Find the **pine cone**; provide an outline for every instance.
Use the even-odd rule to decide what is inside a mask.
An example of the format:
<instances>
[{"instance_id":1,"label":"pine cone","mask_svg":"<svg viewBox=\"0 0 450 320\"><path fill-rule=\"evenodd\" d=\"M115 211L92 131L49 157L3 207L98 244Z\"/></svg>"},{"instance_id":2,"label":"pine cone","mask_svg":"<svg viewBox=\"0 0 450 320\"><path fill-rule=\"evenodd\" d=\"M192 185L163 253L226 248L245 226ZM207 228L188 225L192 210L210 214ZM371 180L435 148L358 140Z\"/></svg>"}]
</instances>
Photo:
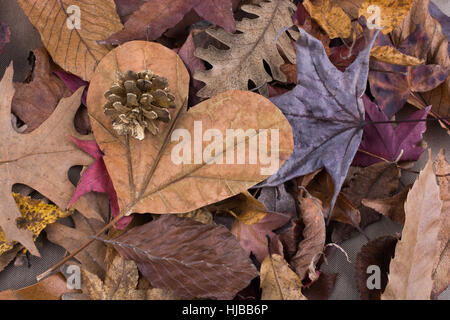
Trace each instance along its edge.
<instances>
[{"instance_id":1,"label":"pine cone","mask_svg":"<svg viewBox=\"0 0 450 320\"><path fill-rule=\"evenodd\" d=\"M113 129L120 135L130 135L134 138L142 141L145 137L145 131L146 127L154 136L158 133L158 129L156 121L169 122L171 118L168 108L175 108L174 102L175 98L170 92L167 79L153 74L151 70L146 70L138 73L132 71L128 71L123 74L118 72L118 81L104 94L108 101L104 106L104 112L112 118Z\"/></svg>"}]
</instances>

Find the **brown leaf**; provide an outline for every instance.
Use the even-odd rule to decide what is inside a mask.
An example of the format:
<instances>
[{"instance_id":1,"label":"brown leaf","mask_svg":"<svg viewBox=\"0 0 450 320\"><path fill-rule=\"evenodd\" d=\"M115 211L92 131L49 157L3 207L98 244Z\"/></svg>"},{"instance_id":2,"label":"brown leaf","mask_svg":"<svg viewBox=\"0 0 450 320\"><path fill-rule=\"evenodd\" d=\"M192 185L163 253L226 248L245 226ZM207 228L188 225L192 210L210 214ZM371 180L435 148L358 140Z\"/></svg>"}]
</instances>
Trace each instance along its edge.
<instances>
[{"instance_id":1,"label":"brown leaf","mask_svg":"<svg viewBox=\"0 0 450 320\"><path fill-rule=\"evenodd\" d=\"M384 34L388 34L399 25L400 25L410 10L412 0L399 0L395 1L387 0L366 0L359 9L359 16L365 16L367 20L373 15L373 11L369 10L371 6L377 6L380 11L380 26Z\"/></svg>"},{"instance_id":2,"label":"brown leaf","mask_svg":"<svg viewBox=\"0 0 450 320\"><path fill-rule=\"evenodd\" d=\"M425 62L424 61L415 57L410 56L403 53L399 51L395 48L390 46L375 46L371 52L371 57L381 62L398 65L405 66L417 66Z\"/></svg>"},{"instance_id":3,"label":"brown leaf","mask_svg":"<svg viewBox=\"0 0 450 320\"><path fill-rule=\"evenodd\" d=\"M433 170L433 164L430 150L429 155L429 159L425 167L421 172L408 195L405 205L405 225L402 232L402 238L398 243L395 250L395 256L392 260L389 267L390 271L386 289L380 298L386 300L392 299L399 300L407 299L416 300L430 299L433 284L432 279L433 268L439 257L440 242L438 236L442 224L440 218L442 207L442 202L439 198L439 190Z\"/></svg>"},{"instance_id":4,"label":"brown leaf","mask_svg":"<svg viewBox=\"0 0 450 320\"><path fill-rule=\"evenodd\" d=\"M391 259L394 255L395 248L398 238L391 236L384 236L371 240L363 246L357 256L355 264L355 275L361 300L379 300L382 292L383 292L387 284L388 280L389 266ZM381 287L380 289L369 289L367 283L368 277L372 274L368 271L368 267L373 265L379 267L381 272L381 277L380 281Z\"/></svg>"},{"instance_id":5,"label":"brown leaf","mask_svg":"<svg viewBox=\"0 0 450 320\"><path fill-rule=\"evenodd\" d=\"M122 26L113 0L104 0L100 6L95 0L43 0L39 1L27 0L18 0L19 4L32 23L39 32L41 36L42 41L55 62L65 70L70 72L89 82L94 70L102 57L107 54L109 50L106 46L98 44L97 41L105 39L112 34L120 30ZM68 25L75 12L67 9L72 5L76 5L80 10L80 28L69 28Z\"/></svg>"},{"instance_id":6,"label":"brown leaf","mask_svg":"<svg viewBox=\"0 0 450 320\"><path fill-rule=\"evenodd\" d=\"M432 296L435 297L447 288L450 284L450 246L449 248L450 233L450 166L445 157L445 151L443 148L438 155L435 162L437 179L440 191L440 198L443 204L440 218L442 224L439 232L438 239L440 242L440 249L439 247L440 257L433 270L433 289Z\"/></svg>"},{"instance_id":7,"label":"brown leaf","mask_svg":"<svg viewBox=\"0 0 450 320\"><path fill-rule=\"evenodd\" d=\"M15 240L23 245L34 255L40 255L33 242L32 233L28 231L19 229L16 224L16 218L21 216L11 193L12 186L16 183L26 184L54 202L59 208L65 208L75 189L68 177L68 172L71 167L77 165L89 165L93 160L74 145L68 137L68 135L86 139L90 137L78 135L73 124L74 115L80 104L82 89L78 90L71 98L62 99L53 113L39 128L28 134L19 134L11 127L11 103L14 93L12 80L13 74L13 69L11 65L6 71L0 85L0 136L2 136L2 147L9 152L0 154L0 225L9 241Z\"/></svg>"},{"instance_id":8,"label":"brown leaf","mask_svg":"<svg viewBox=\"0 0 450 320\"><path fill-rule=\"evenodd\" d=\"M328 274L323 272L321 272L318 279L311 284L303 288L303 292L307 299L312 300L328 300L334 288L337 276L337 273L332 274Z\"/></svg>"},{"instance_id":9,"label":"brown leaf","mask_svg":"<svg viewBox=\"0 0 450 320\"><path fill-rule=\"evenodd\" d=\"M315 266L321 256L324 248L326 236L325 222L323 214L323 210L321 205L320 200L314 198L306 197L298 200L300 201L300 207L302 214L301 218L305 227L303 231L303 239L298 245L297 253L295 255L290 261L300 279L303 280L308 275L308 271L314 269L315 273Z\"/></svg>"},{"instance_id":10,"label":"brown leaf","mask_svg":"<svg viewBox=\"0 0 450 320\"><path fill-rule=\"evenodd\" d=\"M259 161L255 164L220 164L220 156L223 160L237 148L237 144L230 139L226 150L214 156L206 154L205 159L196 159L204 154L195 147L193 160L191 151L183 153L191 163L176 163L172 156L175 151L178 156L182 146L190 147L192 138L199 140L199 131L215 128L226 138L226 129L253 129L248 137L260 137L263 129L278 129L280 147L269 151L274 154L279 149L280 165L288 158L293 148L292 131L288 122L276 106L262 96L250 92L232 91L222 94L202 103L187 111L186 104L189 76L180 58L172 51L156 43L137 41L132 41L114 50L101 61L92 80L88 95L88 106L97 143L105 154L104 159L118 196L120 209L126 213L184 213L224 199L244 191L267 177L271 173L262 171L266 166ZM176 107L168 124L160 123L158 136L148 136L142 141L117 135L112 126L111 119L98 107L106 102L104 94L113 84L116 71L132 70L139 72L145 69L151 69L155 74L163 76L168 79L170 90L174 94ZM222 142L214 141L213 148L223 147ZM202 141L202 151L212 144ZM177 137L172 136L176 129L184 135ZM271 114L271 117L260 117L264 114ZM181 138L186 139L185 143L180 143ZM251 148L245 142L246 150Z\"/></svg>"},{"instance_id":11,"label":"brown leaf","mask_svg":"<svg viewBox=\"0 0 450 320\"><path fill-rule=\"evenodd\" d=\"M12 249L0 255L0 272L2 271L15 259L19 252L23 250L23 247L20 245L15 245Z\"/></svg>"},{"instance_id":12,"label":"brown leaf","mask_svg":"<svg viewBox=\"0 0 450 320\"><path fill-rule=\"evenodd\" d=\"M364 199L360 202L365 206L368 207L387 217L393 221L400 224L404 224L405 216L404 204L405 202L410 188L407 187L397 194L391 197L380 199Z\"/></svg>"},{"instance_id":13,"label":"brown leaf","mask_svg":"<svg viewBox=\"0 0 450 320\"><path fill-rule=\"evenodd\" d=\"M65 277L61 273L57 273L52 275L38 283L34 285L17 290L9 290L0 292L0 300L60 300L63 294L71 292L71 290L67 289L67 285Z\"/></svg>"},{"instance_id":14,"label":"brown leaf","mask_svg":"<svg viewBox=\"0 0 450 320\"><path fill-rule=\"evenodd\" d=\"M302 284L301 280L293 270L291 270L287 262L279 254L271 254L265 258L261 266L261 286L262 294L261 299L264 300L307 300L302 293Z\"/></svg>"},{"instance_id":15,"label":"brown leaf","mask_svg":"<svg viewBox=\"0 0 450 320\"><path fill-rule=\"evenodd\" d=\"M287 32L276 34L285 27L292 25L292 15L296 6L287 0L272 0L261 2L259 6L253 5L244 5L241 9L248 13L258 16L254 19L238 21L236 29L241 32L237 34L230 34L222 29L207 29L207 34L229 47L229 50L219 50L213 47L205 48L197 48L195 55L211 64L214 67L210 70L199 71L194 75L195 79L205 82L206 86L201 89L197 95L203 98L208 98L228 90L248 90L248 84L251 80L258 89L273 79L282 82L286 82L286 77L280 68L284 63L280 50L290 63L295 63L295 51L290 38ZM267 73L263 61L269 66L272 76Z\"/></svg>"},{"instance_id":16,"label":"brown leaf","mask_svg":"<svg viewBox=\"0 0 450 320\"><path fill-rule=\"evenodd\" d=\"M119 253L127 259L135 261L140 271L154 287L170 290L174 294L183 298L205 298L232 299L236 293L247 286L257 273L255 268L232 234L223 226L206 225L190 219L180 218L174 215L164 215L154 221L133 229L118 238L104 241L113 245Z\"/></svg>"}]
</instances>

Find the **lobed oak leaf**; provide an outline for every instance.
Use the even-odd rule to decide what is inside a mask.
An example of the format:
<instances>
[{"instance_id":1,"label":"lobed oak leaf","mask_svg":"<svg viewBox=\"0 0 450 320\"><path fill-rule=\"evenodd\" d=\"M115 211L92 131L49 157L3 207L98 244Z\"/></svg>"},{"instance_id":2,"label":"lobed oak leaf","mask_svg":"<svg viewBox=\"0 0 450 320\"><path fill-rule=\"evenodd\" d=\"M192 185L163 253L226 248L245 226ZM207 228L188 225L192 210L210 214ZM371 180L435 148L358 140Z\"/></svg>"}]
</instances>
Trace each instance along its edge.
<instances>
[{"instance_id":1,"label":"lobed oak leaf","mask_svg":"<svg viewBox=\"0 0 450 320\"><path fill-rule=\"evenodd\" d=\"M181 298L203 298L232 299L239 291L247 286L253 278L257 276L257 271L233 235L224 227L203 224L192 219L182 218L172 215L163 215L156 220L141 226L132 229L118 238L103 241L114 246L124 258L133 260L137 265L140 271L154 287L168 290Z\"/></svg>"}]
</instances>

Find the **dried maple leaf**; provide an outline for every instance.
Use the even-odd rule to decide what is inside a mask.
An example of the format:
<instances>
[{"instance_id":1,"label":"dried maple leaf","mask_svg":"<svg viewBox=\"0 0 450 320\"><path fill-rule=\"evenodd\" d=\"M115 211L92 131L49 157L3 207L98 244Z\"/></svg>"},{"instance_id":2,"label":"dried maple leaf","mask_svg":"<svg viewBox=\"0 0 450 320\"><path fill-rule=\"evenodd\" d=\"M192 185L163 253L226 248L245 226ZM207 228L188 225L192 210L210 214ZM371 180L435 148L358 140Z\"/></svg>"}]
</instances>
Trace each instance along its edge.
<instances>
[{"instance_id":1,"label":"dried maple leaf","mask_svg":"<svg viewBox=\"0 0 450 320\"><path fill-rule=\"evenodd\" d=\"M105 42L116 44L121 44L128 41L142 39L154 40L158 38L168 29L175 26L187 13L193 9L202 17L206 20L223 27L229 32L234 32L235 28L235 22L233 16L232 4L230 0L212 0L208 1L194 0L152 0L144 3L135 11L130 16L124 26L124 29L110 36ZM123 9L123 4L118 7ZM123 0L118 2L122 4Z\"/></svg>"},{"instance_id":2,"label":"dried maple leaf","mask_svg":"<svg viewBox=\"0 0 450 320\"><path fill-rule=\"evenodd\" d=\"M16 222L19 229L25 229L31 231L33 234L33 239L36 240L42 230L59 219L67 217L71 214L71 212L63 211L59 208L57 206L48 204L39 200L13 193L14 199L23 217L17 218ZM17 243L14 241L7 241L0 226L0 255L14 248Z\"/></svg>"},{"instance_id":3,"label":"dried maple leaf","mask_svg":"<svg viewBox=\"0 0 450 320\"><path fill-rule=\"evenodd\" d=\"M18 0L19 4L32 23L40 33L42 41L55 62L65 70L79 76L83 79L89 81L97 65L102 57L108 53L109 49L105 46L97 43L98 40L102 40L120 30L122 26L113 0L104 0L101 4L93 0L42 0L38 1L28 0ZM77 12L75 7L70 6L77 6L79 10L79 16L74 16ZM79 26L76 25L79 18ZM69 26L72 21L73 25Z\"/></svg>"},{"instance_id":4,"label":"dried maple leaf","mask_svg":"<svg viewBox=\"0 0 450 320\"><path fill-rule=\"evenodd\" d=\"M283 82L287 80L285 75L280 68L284 63L281 52L291 63L295 63L295 54L291 39L287 32L281 32L277 39L278 33L287 26L292 25L292 15L296 6L288 0L274 0L266 2L261 2L259 6L253 5L245 5L240 8L246 12L258 16L254 19L245 18L237 23L236 29L241 32L237 34L231 34L222 29L207 29L206 33L215 39L229 47L229 50L220 50L212 46L207 49L201 48L196 48L195 55L211 64L213 68L209 70L200 70L195 73L194 78L207 84L196 94L200 97L208 98L228 90L248 90L249 81L253 82L258 89L273 79ZM265 70L264 61L270 69L272 76Z\"/></svg>"},{"instance_id":5,"label":"dried maple leaf","mask_svg":"<svg viewBox=\"0 0 450 320\"><path fill-rule=\"evenodd\" d=\"M430 299L433 283L432 278L432 274L435 263L438 261L440 252L440 242L438 236L441 228L442 222L440 218L442 207L442 202L439 197L439 189L433 169L433 163L431 157L431 152L429 152L429 159L425 167L421 172L408 195L405 205L405 224L402 233L401 240L397 243L395 251L395 257L391 260L387 287L381 297L381 299L390 299L401 300L406 299L417 300Z\"/></svg>"},{"instance_id":6,"label":"dried maple leaf","mask_svg":"<svg viewBox=\"0 0 450 320\"><path fill-rule=\"evenodd\" d=\"M135 262L141 272L154 287L170 290L174 294L183 298L206 298L229 299L233 298L237 292L246 287L257 274L255 268L233 235L223 226L205 225L192 219L182 218L172 215L163 215L156 220L139 227L134 228L118 238L103 241L113 245L122 256Z\"/></svg>"},{"instance_id":7,"label":"dried maple leaf","mask_svg":"<svg viewBox=\"0 0 450 320\"><path fill-rule=\"evenodd\" d=\"M301 280L293 270L291 270L287 262L283 258L283 257L277 254L271 254L265 258L261 266L261 288L262 292L261 299L264 300L306 300L305 296L302 293L302 284Z\"/></svg>"},{"instance_id":8,"label":"dried maple leaf","mask_svg":"<svg viewBox=\"0 0 450 320\"><path fill-rule=\"evenodd\" d=\"M272 129L279 131L279 147L268 147L270 153L278 154L280 164L287 159L293 148L292 129L283 114L267 99L254 93L241 91L232 91L222 94L204 102L187 111L186 100L188 93L189 75L180 58L171 50L156 43L139 41L129 42L114 50L101 61L91 82L88 94L88 107L96 140L105 155L104 160L118 196L119 206L123 214L138 213L182 213L191 211L230 197L246 190L264 179L273 172L261 170L268 167L259 158L255 164L224 163L226 158L233 152L233 160L236 155L235 149L245 147L245 155L250 149L249 144L241 142L253 137L258 137ZM155 136L149 136L142 141L119 135L114 131L111 119L99 107L107 101L104 95L114 82L116 71L132 70L138 72L150 68L155 74L168 78L169 86L175 97L175 106L168 124L159 124L159 133ZM207 129L213 129L228 140L225 150L217 151L224 144L215 137L213 142L202 141L201 146L198 141ZM180 145L190 147L193 140L197 141L191 151L187 152L180 150ZM226 134L228 129L238 129L237 139ZM183 152L183 159L174 161L174 154L179 156ZM270 114L270 117L261 117L262 114ZM173 132L184 133L177 137ZM208 146L211 150L209 156L206 151ZM246 132L250 128L250 136Z\"/></svg>"},{"instance_id":9,"label":"dried maple leaf","mask_svg":"<svg viewBox=\"0 0 450 320\"><path fill-rule=\"evenodd\" d=\"M31 132L44 122L50 115L56 107L61 99L70 95L63 82L57 76L52 73L51 61L45 49L41 48L34 50L34 65L32 73L31 82L17 83L14 84L16 91L12 103L12 112L24 122L27 126L25 133Z\"/></svg>"},{"instance_id":10,"label":"dried maple leaf","mask_svg":"<svg viewBox=\"0 0 450 320\"><path fill-rule=\"evenodd\" d=\"M425 150L419 145L427 126L425 121L418 121L426 119L428 113L430 108L417 111L402 122L394 129L391 123L387 123L389 120L385 113L365 95L363 98L366 114L366 119L369 123L364 128L363 138L358 152L353 161L353 165L358 166L368 166L381 161L380 157L390 162L401 161L416 161ZM379 123L373 124L369 122L387 122L383 124ZM378 156L378 158L370 155L371 154Z\"/></svg>"},{"instance_id":11,"label":"dried maple leaf","mask_svg":"<svg viewBox=\"0 0 450 320\"><path fill-rule=\"evenodd\" d=\"M391 259L394 255L395 248L398 238L391 236L384 236L371 240L365 244L357 255L355 265L355 276L361 300L379 300L382 292L383 292L387 284L388 280L389 266ZM367 280L374 272L367 269L370 266L376 266L380 268L380 288L369 289Z\"/></svg>"},{"instance_id":12,"label":"dried maple leaf","mask_svg":"<svg viewBox=\"0 0 450 320\"><path fill-rule=\"evenodd\" d=\"M62 99L52 114L39 128L28 134L18 134L11 125L11 103L14 93L12 80L13 74L13 69L11 65L6 71L4 76L0 83L0 91L1 95L0 104L0 134L2 138L2 153L0 153L0 226L3 230L8 241L16 241L22 244L34 255L39 255L33 241L31 232L19 229L15 219L21 216L11 192L12 186L16 183L25 184L33 188L55 203L59 208L64 208L73 194L74 188L68 178L68 170L74 165L87 165L91 163L91 158L76 148L67 136L71 134L81 138L76 132L73 123L74 116L80 104L82 89L69 98ZM75 209L84 204L82 212L86 213L89 208L85 202L80 202Z\"/></svg>"},{"instance_id":13,"label":"dried maple leaf","mask_svg":"<svg viewBox=\"0 0 450 320\"><path fill-rule=\"evenodd\" d=\"M261 185L266 186L275 186L296 177L307 174L324 167L331 176L335 187L330 207L332 210L348 170L361 141L364 122L364 109L362 97L366 88L368 70L369 56L374 40L367 47L344 73L336 69L329 60L321 42L300 29L301 35L296 44L297 52L297 65L298 75L297 86L291 91L283 95L271 99L285 115L293 127L295 146L294 152L279 170Z\"/></svg>"},{"instance_id":14,"label":"dried maple leaf","mask_svg":"<svg viewBox=\"0 0 450 320\"><path fill-rule=\"evenodd\" d=\"M2 53L7 43L9 43L10 39L10 30L8 25L4 23L0 22L0 54Z\"/></svg>"},{"instance_id":15,"label":"dried maple leaf","mask_svg":"<svg viewBox=\"0 0 450 320\"><path fill-rule=\"evenodd\" d=\"M315 270L315 266L321 256L325 245L326 233L325 222L322 211L320 200L313 198L306 197L298 200L300 201L300 207L302 214L301 218L305 227L303 231L303 240L300 241L297 248L297 253L291 258L290 263L292 265L300 279L303 280L307 275L309 271Z\"/></svg>"},{"instance_id":16,"label":"dried maple leaf","mask_svg":"<svg viewBox=\"0 0 450 320\"><path fill-rule=\"evenodd\" d=\"M107 271L105 280L103 281L96 275L82 268L83 281L89 295L92 300L145 300L146 296L146 290L137 290L138 280L139 276L136 264L132 261L126 260L117 255L109 267Z\"/></svg>"}]
</instances>

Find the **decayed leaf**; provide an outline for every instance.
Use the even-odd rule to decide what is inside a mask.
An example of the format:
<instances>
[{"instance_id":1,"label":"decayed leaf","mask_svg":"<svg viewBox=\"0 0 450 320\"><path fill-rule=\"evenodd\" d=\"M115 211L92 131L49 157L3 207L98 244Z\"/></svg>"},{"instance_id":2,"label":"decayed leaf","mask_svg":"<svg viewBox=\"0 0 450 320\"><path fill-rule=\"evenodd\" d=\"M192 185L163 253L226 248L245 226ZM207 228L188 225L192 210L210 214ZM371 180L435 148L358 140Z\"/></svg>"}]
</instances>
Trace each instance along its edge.
<instances>
[{"instance_id":1,"label":"decayed leaf","mask_svg":"<svg viewBox=\"0 0 450 320\"><path fill-rule=\"evenodd\" d=\"M164 215L154 221L132 229L118 238L104 241L113 245L119 253L127 259L135 261L140 271L154 287L170 290L174 294L183 298L205 298L232 299L236 293L247 286L257 273L255 268L233 235L224 226L215 226L202 224L192 219L181 218L174 215Z\"/></svg>"},{"instance_id":2,"label":"decayed leaf","mask_svg":"<svg viewBox=\"0 0 450 320\"><path fill-rule=\"evenodd\" d=\"M413 0L411 9L403 22L392 34L393 41L397 44L404 40L415 31L418 24L422 27L426 33L429 41L423 46L422 51L425 50L427 51L420 56L416 55L418 58L425 59L428 64L435 64L440 65L443 69L448 71L450 67L449 47L447 37L443 34L441 26L438 21L431 17L429 13L429 0ZM432 110L434 114L444 118L450 116L450 80L448 76L446 81L433 90L428 92L418 93L419 100L409 97L408 102L420 108L424 106L432 105ZM447 119L446 123L450 123Z\"/></svg>"},{"instance_id":3,"label":"decayed leaf","mask_svg":"<svg viewBox=\"0 0 450 320\"><path fill-rule=\"evenodd\" d=\"M323 167L330 173L335 187L330 207L332 210L348 170L361 141L364 118L364 106L361 98L366 88L369 57L374 39L369 45L358 57L346 71L342 73L332 65L325 53L322 43L302 30L301 35L296 45L297 51L297 65L298 75L297 85L292 91L271 99L284 113L293 127L295 146L294 152L278 172L265 181L262 185L267 186L275 186L296 177L304 175Z\"/></svg>"},{"instance_id":4,"label":"decayed leaf","mask_svg":"<svg viewBox=\"0 0 450 320\"><path fill-rule=\"evenodd\" d=\"M208 1L190 0L153 0L142 4L127 20L122 31L117 32L107 39L107 42L115 44L121 44L128 41L145 39L154 40L158 38L168 29L175 26L187 13L193 9L206 20L223 27L229 32L234 32L235 28L235 22L233 16L232 4L230 0L212 0ZM123 4L118 7L123 9Z\"/></svg>"},{"instance_id":5,"label":"decayed leaf","mask_svg":"<svg viewBox=\"0 0 450 320\"><path fill-rule=\"evenodd\" d=\"M261 299L264 300L307 300L302 293L302 284L301 280L294 271L291 270L287 262L279 254L274 254L272 255L268 255L264 260L261 266L261 285L262 294Z\"/></svg>"},{"instance_id":6,"label":"decayed leaf","mask_svg":"<svg viewBox=\"0 0 450 320\"><path fill-rule=\"evenodd\" d=\"M304 6L311 16L322 28L328 35L330 39L337 38L346 38L350 37L352 29L351 22L349 17L342 8L336 5L335 1L327 0L306 0L302 2Z\"/></svg>"},{"instance_id":7,"label":"decayed leaf","mask_svg":"<svg viewBox=\"0 0 450 320\"><path fill-rule=\"evenodd\" d=\"M432 278L433 267L438 260L440 252L440 242L438 236L442 223L440 218L442 207L442 202L439 197L439 189L433 169L433 163L431 157L431 152L429 152L429 160L417 179L408 195L405 205L405 225L402 232L402 236L395 249L395 255L390 264L390 270L387 287L381 297L383 299L393 299L397 300L412 299L429 300L431 294L433 285Z\"/></svg>"},{"instance_id":8,"label":"decayed leaf","mask_svg":"<svg viewBox=\"0 0 450 320\"><path fill-rule=\"evenodd\" d=\"M279 137L279 148L268 147L268 151L273 155L277 153L280 165L289 157L293 147L292 130L284 116L270 101L259 95L250 92L238 91L229 91L204 102L187 111L186 102L189 79L188 74L180 58L172 51L156 43L137 41L132 41L114 50L101 61L92 80L88 94L88 107L96 140L105 155L104 160L118 196L120 209L126 213L180 213L187 212L224 199L244 191L274 173L259 159L253 164L226 164L226 157L239 148L245 147L245 154L251 149L248 143L242 143L249 139L261 139L262 135L273 129L277 130ZM159 135L149 136L142 141L117 135L112 127L111 119L104 114L102 106L106 101L104 94L112 85L117 70L123 71L132 70L139 72L149 68L156 74L168 79L170 90L175 96L175 108L168 124L159 123ZM203 141L201 147L199 141L207 129L215 129L223 138L214 135L212 142ZM236 142L236 138L226 134L227 129L245 130L238 132L239 146ZM218 150L228 140L225 150ZM271 117L261 117L268 113Z\"/></svg>"},{"instance_id":9,"label":"decayed leaf","mask_svg":"<svg viewBox=\"0 0 450 320\"><path fill-rule=\"evenodd\" d=\"M96 275L82 268L83 281L89 295L92 300L145 300L146 296L146 290L137 290L138 280L139 276L136 264L132 261L124 259L117 255L107 271L106 277L104 282Z\"/></svg>"},{"instance_id":10,"label":"decayed leaf","mask_svg":"<svg viewBox=\"0 0 450 320\"><path fill-rule=\"evenodd\" d=\"M272 0L267 2L261 2L259 6L253 5L245 5L240 8L246 12L258 16L254 19L243 18L242 22L238 20L236 29L242 33L236 34L231 34L222 29L206 29L207 34L230 48L226 50L219 50L211 45L208 49L196 48L195 55L211 64L214 67L210 70L197 71L193 78L207 83L196 95L203 98L208 98L228 90L247 90L249 81L253 82L258 89L273 79L283 82L287 80L280 67L285 63L279 51L293 64L295 61L295 52L287 32L278 33L284 28L292 25L292 15L296 6L287 0ZM264 60L271 70L272 77L265 71Z\"/></svg>"},{"instance_id":11,"label":"decayed leaf","mask_svg":"<svg viewBox=\"0 0 450 320\"><path fill-rule=\"evenodd\" d=\"M416 66L422 64L424 61L415 57L404 54L393 47L387 46L375 46L371 52L371 57L381 62L398 65L405 66Z\"/></svg>"},{"instance_id":12,"label":"decayed leaf","mask_svg":"<svg viewBox=\"0 0 450 320\"><path fill-rule=\"evenodd\" d=\"M12 186L16 183L26 184L54 202L58 207L63 208L67 205L75 189L68 178L67 170L76 165L87 165L91 163L91 158L75 147L67 136L72 135L82 138L76 131L73 124L74 115L80 104L81 90L77 91L72 97L62 100L47 121L31 133L27 134L18 134L11 125L11 103L14 93L12 80L13 70L11 65L6 71L0 85L1 98L0 103L0 135L2 139L2 150L7 150L7 153L0 153L0 226L3 230L8 241L16 241L22 244L34 255L39 255L33 241L31 231L18 229L15 219L21 216L11 192ZM89 207L85 206L82 212L86 214Z\"/></svg>"},{"instance_id":13,"label":"decayed leaf","mask_svg":"<svg viewBox=\"0 0 450 320\"><path fill-rule=\"evenodd\" d=\"M13 193L14 199L20 211L22 216L16 220L17 225L19 229L30 230L33 234L33 239L36 240L42 230L59 219L69 216L72 213L68 211L63 211L55 205L50 205L39 200ZM7 241L7 240L0 226L0 255L14 248L17 243L14 241Z\"/></svg>"},{"instance_id":14,"label":"decayed leaf","mask_svg":"<svg viewBox=\"0 0 450 320\"><path fill-rule=\"evenodd\" d=\"M314 268L323 251L326 237L325 222L320 201L320 200L313 198L306 197L299 200L302 214L301 218L305 227L303 231L303 240L298 245L297 253L295 255L290 261L300 279L303 280L307 275L309 270Z\"/></svg>"},{"instance_id":15,"label":"decayed leaf","mask_svg":"<svg viewBox=\"0 0 450 320\"><path fill-rule=\"evenodd\" d=\"M14 84L16 92L13 98L12 105L12 112L22 120L27 126L25 133L31 132L44 122L50 115L56 107L61 99L70 95L63 82L55 75L52 72L50 59L45 49L41 48L34 50L34 66L32 74L32 81L28 83L27 82Z\"/></svg>"},{"instance_id":16,"label":"decayed leaf","mask_svg":"<svg viewBox=\"0 0 450 320\"><path fill-rule=\"evenodd\" d=\"M360 166L368 166L382 161L381 158L391 162L400 161L414 161L418 160L424 149L419 145L427 126L425 121L417 121L420 120L425 120L430 109L420 110L414 113L407 118L394 129L391 123L377 124L372 124L369 122L386 122L390 120L383 111L365 95L363 98L366 114L366 119L369 123L364 128L363 139L360 145L359 150L353 161L353 165ZM370 155L371 154L378 156L378 158Z\"/></svg>"},{"instance_id":17,"label":"decayed leaf","mask_svg":"<svg viewBox=\"0 0 450 320\"><path fill-rule=\"evenodd\" d=\"M389 218L393 221L400 224L404 224L405 216L404 205L410 188L406 188L395 195L391 197L380 199L364 199L360 202L365 206L368 207Z\"/></svg>"},{"instance_id":18,"label":"decayed leaf","mask_svg":"<svg viewBox=\"0 0 450 320\"><path fill-rule=\"evenodd\" d=\"M78 213L71 216L74 221L75 228L73 228L57 223L50 225L46 228L47 239L51 242L59 245L64 248L70 253L78 249L80 245L88 241L93 234L97 233L104 225L101 221L93 219L87 219ZM102 278L105 274L105 267L104 263L106 252L106 246L101 242L95 242L76 255L76 259L81 262L84 269Z\"/></svg>"},{"instance_id":19,"label":"decayed leaf","mask_svg":"<svg viewBox=\"0 0 450 320\"><path fill-rule=\"evenodd\" d=\"M355 266L355 276L361 300L379 300L381 295L385 288L388 281L389 266L391 259L394 255L395 248L398 238L391 236L384 236L372 240L365 244L357 255ZM379 289L375 288L368 289L367 279L373 274L374 270L368 270L368 266L377 266L380 270L380 283L381 287Z\"/></svg>"},{"instance_id":20,"label":"decayed leaf","mask_svg":"<svg viewBox=\"0 0 450 320\"><path fill-rule=\"evenodd\" d=\"M436 159L436 171L437 179L440 191L440 198L443 204L440 218L442 223L441 228L439 232L438 239L440 242L439 254L440 254L439 260L433 270L433 296L437 296L450 285L450 247L449 247L450 231L450 166L445 157L445 150L442 148Z\"/></svg>"},{"instance_id":21,"label":"decayed leaf","mask_svg":"<svg viewBox=\"0 0 450 320\"><path fill-rule=\"evenodd\" d=\"M62 295L68 293L72 291L67 288L67 283L65 277L61 273L57 273L52 275L38 283L34 285L17 290L9 290L0 292L0 300L60 300Z\"/></svg>"},{"instance_id":22,"label":"decayed leaf","mask_svg":"<svg viewBox=\"0 0 450 320\"><path fill-rule=\"evenodd\" d=\"M55 62L65 70L79 76L85 80L89 81L95 68L103 56L107 54L109 50L103 45L98 44L97 40L103 40L115 32L121 30L122 26L113 0L104 0L101 4L93 0L82 1L78 0L42 0L38 1L28 0L18 0L19 4L32 23L40 33L42 41ZM77 6L80 12L78 18L76 8L70 6ZM79 18L79 29L76 24Z\"/></svg>"},{"instance_id":23,"label":"decayed leaf","mask_svg":"<svg viewBox=\"0 0 450 320\"><path fill-rule=\"evenodd\" d=\"M411 4L412 0L398 0L394 1L390 0L366 0L361 6L359 10L359 16L364 16L368 19L372 16L375 11L372 9L371 11L371 6L376 6L379 8L380 18L380 26L384 34L388 34L395 28L402 23L411 8Z\"/></svg>"}]
</instances>

